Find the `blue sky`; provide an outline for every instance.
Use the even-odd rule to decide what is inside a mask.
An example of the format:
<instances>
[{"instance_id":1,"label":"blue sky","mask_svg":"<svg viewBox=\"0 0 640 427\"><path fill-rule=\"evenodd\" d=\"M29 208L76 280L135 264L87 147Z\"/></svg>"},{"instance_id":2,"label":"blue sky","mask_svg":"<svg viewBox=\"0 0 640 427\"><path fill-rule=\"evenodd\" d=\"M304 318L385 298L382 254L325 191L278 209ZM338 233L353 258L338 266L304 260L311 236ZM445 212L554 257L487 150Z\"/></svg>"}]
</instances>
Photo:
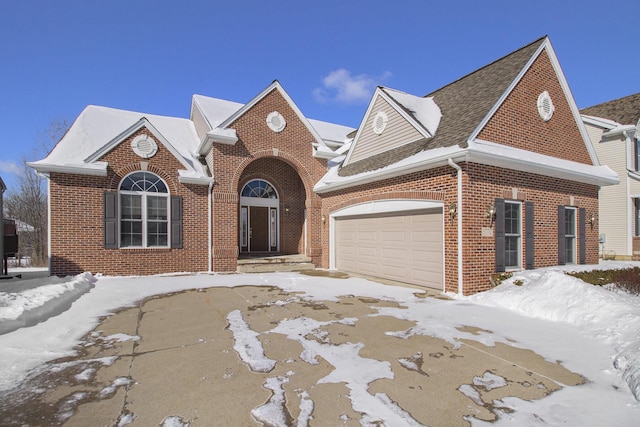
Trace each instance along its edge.
<instances>
[{"instance_id":1,"label":"blue sky","mask_svg":"<svg viewBox=\"0 0 640 427\"><path fill-rule=\"evenodd\" d=\"M358 127L375 86L382 85L422 96L545 35L549 35L579 109L639 92L640 48L640 0L527 1L339 0L309 1L122 0L4 1L0 2L0 175L11 189L23 158L30 159L39 134L46 130L52 121L65 119L71 122L89 104L178 117L189 116L191 96L195 93L245 103L277 79L307 117Z\"/></svg>"}]
</instances>

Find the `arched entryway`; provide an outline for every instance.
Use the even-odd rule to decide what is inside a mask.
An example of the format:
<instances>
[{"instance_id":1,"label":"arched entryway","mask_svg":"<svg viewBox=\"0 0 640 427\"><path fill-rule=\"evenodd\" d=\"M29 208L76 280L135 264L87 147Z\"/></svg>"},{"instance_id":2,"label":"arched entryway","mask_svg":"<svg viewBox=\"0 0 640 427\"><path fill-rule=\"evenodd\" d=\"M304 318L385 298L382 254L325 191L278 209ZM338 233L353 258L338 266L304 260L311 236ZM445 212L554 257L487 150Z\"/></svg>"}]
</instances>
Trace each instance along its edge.
<instances>
[{"instance_id":1,"label":"arched entryway","mask_svg":"<svg viewBox=\"0 0 640 427\"><path fill-rule=\"evenodd\" d=\"M262 179L254 179L245 184L240 193L240 247L242 253L257 252L279 252L279 220L280 214L278 193L270 183Z\"/></svg>"},{"instance_id":2,"label":"arched entryway","mask_svg":"<svg viewBox=\"0 0 640 427\"><path fill-rule=\"evenodd\" d=\"M296 169L286 161L272 157L265 157L254 160L243 170L238 183L239 202L238 229L238 244L241 256L264 256L302 254L306 254L306 194L305 187Z\"/></svg>"}]
</instances>

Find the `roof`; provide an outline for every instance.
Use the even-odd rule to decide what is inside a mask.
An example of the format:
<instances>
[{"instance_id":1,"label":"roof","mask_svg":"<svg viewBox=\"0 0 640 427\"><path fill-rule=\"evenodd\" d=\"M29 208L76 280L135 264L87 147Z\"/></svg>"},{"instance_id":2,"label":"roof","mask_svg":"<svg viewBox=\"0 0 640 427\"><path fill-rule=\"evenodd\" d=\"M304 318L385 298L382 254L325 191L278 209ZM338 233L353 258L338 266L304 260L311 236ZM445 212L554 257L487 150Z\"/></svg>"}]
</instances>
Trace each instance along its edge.
<instances>
[{"instance_id":1,"label":"roof","mask_svg":"<svg viewBox=\"0 0 640 427\"><path fill-rule=\"evenodd\" d=\"M581 114L603 118L611 120L623 125L635 125L640 118L640 93L635 94L589 107L580 110Z\"/></svg>"},{"instance_id":2,"label":"roof","mask_svg":"<svg viewBox=\"0 0 640 427\"><path fill-rule=\"evenodd\" d=\"M340 146L349 140L348 134L355 130L350 127L307 118L300 110L279 82L276 80L251 100L244 104L194 94L192 108L197 106L210 127L207 135L212 138L210 142L205 138L199 148L200 154L210 149L210 143L214 141L234 144L237 140L233 124L237 119L248 111L258 102L275 90L279 92L316 140L312 142L321 147L325 154L332 153L335 148Z\"/></svg>"},{"instance_id":3,"label":"roof","mask_svg":"<svg viewBox=\"0 0 640 427\"><path fill-rule=\"evenodd\" d=\"M173 154L185 168L179 171L179 181L197 184L207 184L211 182L211 177L199 160L202 141L197 134L194 122L189 119L149 114L100 106L89 105L83 110L67 132L46 158L28 164L39 172L46 173L52 172L73 173L105 176L107 172L107 163L100 161L103 156L140 128L145 127ZM270 87L249 103L245 104L199 95L193 95L191 108L198 108L217 137L231 141L235 136L235 130L224 126L240 114L248 109L250 105L270 90L277 87L289 101L290 99L275 81ZM328 158L338 155L333 151L349 140L347 135L353 132L353 128L320 121L307 119L299 113L302 119L323 146L323 157Z\"/></svg>"},{"instance_id":4,"label":"roof","mask_svg":"<svg viewBox=\"0 0 640 427\"><path fill-rule=\"evenodd\" d=\"M193 123L188 119L154 115L106 107L89 105L80 114L71 127L46 158L29 164L33 168L41 172L59 171L100 175L106 174L106 164L94 158L99 154L103 155L137 126L145 125L159 133L158 137L174 154L185 167L186 174L193 177L205 177L206 175L199 162L196 152L199 142Z\"/></svg>"},{"instance_id":5,"label":"roof","mask_svg":"<svg viewBox=\"0 0 640 427\"><path fill-rule=\"evenodd\" d=\"M592 165L579 163L478 139L477 134L486 121L501 104L543 49L556 58L547 36L528 45L426 96L433 99L441 111L442 116L434 136L421 139L343 166L346 155L338 157L329 163L330 169L314 188L314 192L323 193L378 181L432 168L449 165L453 162L470 162L526 172L534 170L545 175L600 186L617 184L619 179L616 173L607 166L600 166L596 161ZM563 76L559 75L561 85L565 84L564 89L577 122L579 115ZM585 132L581 129L585 143L589 142ZM396 96L396 100L400 105L402 99Z\"/></svg>"},{"instance_id":6,"label":"roof","mask_svg":"<svg viewBox=\"0 0 640 427\"><path fill-rule=\"evenodd\" d=\"M384 167L425 150L455 146L466 147L468 139L511 85L518 75L547 38L543 37L507 55L502 58L459 79L425 96L432 97L443 114L436 132L433 138L423 139L387 152L381 153L343 167L340 176L350 176Z\"/></svg>"}]
</instances>

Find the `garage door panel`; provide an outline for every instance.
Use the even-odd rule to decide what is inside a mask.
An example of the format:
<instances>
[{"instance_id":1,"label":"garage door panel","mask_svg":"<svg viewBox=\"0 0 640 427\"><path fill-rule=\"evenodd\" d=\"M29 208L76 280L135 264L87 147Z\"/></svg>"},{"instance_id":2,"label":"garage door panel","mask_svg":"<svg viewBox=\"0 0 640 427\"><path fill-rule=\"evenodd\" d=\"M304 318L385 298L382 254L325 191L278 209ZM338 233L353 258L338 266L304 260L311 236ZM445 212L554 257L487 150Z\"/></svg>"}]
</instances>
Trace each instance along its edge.
<instances>
[{"instance_id":1,"label":"garage door panel","mask_svg":"<svg viewBox=\"0 0 640 427\"><path fill-rule=\"evenodd\" d=\"M335 222L335 235L336 267L342 270L441 289L443 285L443 246L442 213L430 211L405 214L392 214L346 218L338 218Z\"/></svg>"}]
</instances>

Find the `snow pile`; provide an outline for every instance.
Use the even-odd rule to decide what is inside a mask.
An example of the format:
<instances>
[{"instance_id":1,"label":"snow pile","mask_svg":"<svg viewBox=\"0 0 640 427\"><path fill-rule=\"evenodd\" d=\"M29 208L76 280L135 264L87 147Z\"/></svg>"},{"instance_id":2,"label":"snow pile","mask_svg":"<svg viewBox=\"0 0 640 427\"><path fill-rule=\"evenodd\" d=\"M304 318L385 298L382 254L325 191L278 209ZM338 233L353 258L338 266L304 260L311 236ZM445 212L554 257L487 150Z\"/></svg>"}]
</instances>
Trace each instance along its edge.
<instances>
[{"instance_id":1,"label":"snow pile","mask_svg":"<svg viewBox=\"0 0 640 427\"><path fill-rule=\"evenodd\" d=\"M89 272L76 276L62 279L55 277L50 277L42 279L15 281L0 284L0 335L13 331L22 327L33 326L51 317L56 316L69 309L72 303L94 287L96 280Z\"/></svg>"},{"instance_id":2,"label":"snow pile","mask_svg":"<svg viewBox=\"0 0 640 427\"><path fill-rule=\"evenodd\" d=\"M621 371L624 378L636 399L640 401L640 299L623 291L613 292L600 286L595 286L556 270L551 269L535 271L519 272L499 286L489 291L467 297L470 301L487 306L507 309L529 317L570 324L576 326L582 333L610 344L617 352L614 359L614 366Z\"/></svg>"}]
</instances>

